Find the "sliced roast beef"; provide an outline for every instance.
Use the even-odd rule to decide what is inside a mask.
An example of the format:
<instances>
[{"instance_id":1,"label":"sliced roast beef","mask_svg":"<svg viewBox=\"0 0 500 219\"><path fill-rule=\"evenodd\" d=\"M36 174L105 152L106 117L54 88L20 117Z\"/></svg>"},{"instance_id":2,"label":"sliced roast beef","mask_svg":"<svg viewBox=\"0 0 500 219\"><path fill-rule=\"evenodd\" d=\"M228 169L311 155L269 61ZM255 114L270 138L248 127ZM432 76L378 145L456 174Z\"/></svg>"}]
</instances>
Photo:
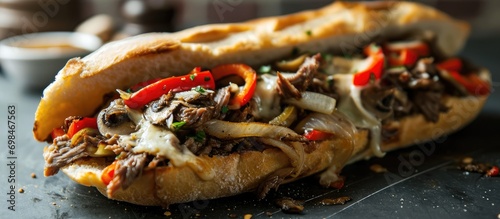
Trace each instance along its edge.
<instances>
[{"instance_id":1,"label":"sliced roast beef","mask_svg":"<svg viewBox=\"0 0 500 219\"><path fill-rule=\"evenodd\" d=\"M129 152L123 159L119 159L116 165L113 178L109 184L107 188L108 188L108 194L112 194L115 191L120 188L125 189L129 187L137 177L141 176L143 170L146 165L148 159L145 153L141 154L136 154Z\"/></svg>"},{"instance_id":2,"label":"sliced roast beef","mask_svg":"<svg viewBox=\"0 0 500 219\"><path fill-rule=\"evenodd\" d=\"M415 93L412 99L413 99L415 103L415 107L417 108L418 112L422 113L428 121L434 122L434 123L438 121L440 112L444 112L448 111L448 107L444 105L441 101L442 94L439 92L425 91L421 91Z\"/></svg>"},{"instance_id":3,"label":"sliced roast beef","mask_svg":"<svg viewBox=\"0 0 500 219\"><path fill-rule=\"evenodd\" d=\"M176 121L181 121L185 122L184 126L182 127L191 128L198 127L200 126L213 117L215 109L216 108L212 106L208 107L199 107L195 105L190 105L186 106L181 106L178 111L179 112L174 114L175 117L174 117Z\"/></svg>"},{"instance_id":4,"label":"sliced roast beef","mask_svg":"<svg viewBox=\"0 0 500 219\"><path fill-rule=\"evenodd\" d=\"M46 149L43 154L45 161L44 176L50 176L56 174L59 170L61 168L79 159L86 157L90 155L87 151L86 148L91 146L96 147L103 138L102 136L98 137L94 137L87 135L83 136L82 141L73 145L72 144L71 140L67 135L63 135L54 139L53 144Z\"/></svg>"},{"instance_id":5,"label":"sliced roast beef","mask_svg":"<svg viewBox=\"0 0 500 219\"><path fill-rule=\"evenodd\" d=\"M290 77L285 77L281 74L278 73L277 82L277 87L278 93L282 96L286 98L295 98L297 99L301 98L300 92L305 90L313 83L313 79L316 74L318 69L320 65L321 55L317 54L311 57L307 57L294 75Z\"/></svg>"}]
</instances>

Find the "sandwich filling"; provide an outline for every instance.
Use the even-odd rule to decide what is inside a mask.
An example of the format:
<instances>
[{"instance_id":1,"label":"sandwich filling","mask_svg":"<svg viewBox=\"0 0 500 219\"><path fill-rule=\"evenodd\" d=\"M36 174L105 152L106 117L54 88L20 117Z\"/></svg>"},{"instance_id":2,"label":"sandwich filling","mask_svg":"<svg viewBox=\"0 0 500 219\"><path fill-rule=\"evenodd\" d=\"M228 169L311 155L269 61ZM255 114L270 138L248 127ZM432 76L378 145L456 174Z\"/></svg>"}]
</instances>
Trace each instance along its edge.
<instances>
[{"instance_id":1,"label":"sandwich filling","mask_svg":"<svg viewBox=\"0 0 500 219\"><path fill-rule=\"evenodd\" d=\"M109 166L102 171L101 178L106 185L109 198L117 189L126 189L145 171L156 168L188 166L203 180L209 180L216 176L202 165L204 156L222 156L249 151L262 151L273 148L280 150L290 158L290 168L276 174L281 181L294 178L302 174L306 154L313 152L323 142L338 138L345 139L349 144L335 155L336 161L321 174L321 185L332 186L339 180L338 174L349 158L358 159L384 155L380 148L381 144L399 140L399 119L420 113L428 122L437 122L440 114L448 111L451 106L444 105L442 101L444 96L488 95L491 86L477 68L460 58L444 57L425 40L412 40L371 44L349 57L331 53L312 54L293 50L291 56L266 65L250 67L244 64L227 64L208 69L194 68L188 75L145 81L131 87L122 88L110 96L97 115L77 115L67 118L63 126L56 128L52 133L52 144L44 150L46 176L54 175L63 167L81 159L98 158L109 160ZM370 134L369 147L360 153L353 154L354 141L352 136L360 129L367 129ZM258 187L262 196L280 183Z\"/></svg>"}]
</instances>

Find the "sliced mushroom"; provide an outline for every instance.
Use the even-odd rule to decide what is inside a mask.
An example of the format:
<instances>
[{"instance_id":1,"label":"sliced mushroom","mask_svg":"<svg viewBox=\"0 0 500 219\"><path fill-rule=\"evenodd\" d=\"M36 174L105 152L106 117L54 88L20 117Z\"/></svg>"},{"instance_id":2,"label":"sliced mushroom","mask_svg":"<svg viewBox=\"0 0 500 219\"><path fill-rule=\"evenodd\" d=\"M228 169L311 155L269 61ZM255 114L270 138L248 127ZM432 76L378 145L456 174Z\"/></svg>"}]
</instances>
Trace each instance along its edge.
<instances>
[{"instance_id":1,"label":"sliced mushroom","mask_svg":"<svg viewBox=\"0 0 500 219\"><path fill-rule=\"evenodd\" d=\"M101 134L105 135L109 134L111 135L115 134L120 135L124 135L132 133L136 127L129 117L127 108L124 104L122 99L116 99L110 103L109 107L102 110L98 115L97 121L99 130Z\"/></svg>"}]
</instances>

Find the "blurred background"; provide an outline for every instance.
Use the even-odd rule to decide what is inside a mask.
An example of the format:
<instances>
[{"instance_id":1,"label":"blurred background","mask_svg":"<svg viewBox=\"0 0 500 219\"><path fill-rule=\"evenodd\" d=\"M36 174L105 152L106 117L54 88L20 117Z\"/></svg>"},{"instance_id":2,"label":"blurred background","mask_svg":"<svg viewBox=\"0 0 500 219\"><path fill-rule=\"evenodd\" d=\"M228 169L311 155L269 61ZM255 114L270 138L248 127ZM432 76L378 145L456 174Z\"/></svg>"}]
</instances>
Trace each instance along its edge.
<instances>
[{"instance_id":1,"label":"blurred background","mask_svg":"<svg viewBox=\"0 0 500 219\"><path fill-rule=\"evenodd\" d=\"M108 0L104 1L100 0L0 0L0 39L15 35L46 31L75 30L79 24L94 15L99 14L109 15L113 22L112 27L113 33L120 33L130 35L154 31L175 31L206 23L217 23L236 22L258 17L291 13L302 10L317 8L329 4L333 0L271 0ZM500 28L499 19L500 1L496 0L419 0L419 2L435 7L448 13L454 17L468 21L473 25L472 37L483 37L500 36ZM97 29L103 23L94 23Z\"/></svg>"},{"instance_id":2,"label":"blurred background","mask_svg":"<svg viewBox=\"0 0 500 219\"><path fill-rule=\"evenodd\" d=\"M103 43L125 37L147 32L177 31L194 26L209 23L218 23L237 22L259 17L292 13L302 10L318 8L331 3L334 0L191 0L53 0L0 0L0 40L17 35L51 31L74 31L96 35L101 39ZM484 38L489 42L497 42L500 37L500 26L499 21L500 1L496 0L417 0L420 2L438 8L454 17L468 21L472 25L471 40L480 44ZM60 69L62 64L54 62L55 69ZM3 64L3 74L5 74L7 66ZM10 56L10 52L3 52ZM2 52L0 46L0 59ZM52 74L49 79L53 80Z\"/></svg>"}]
</instances>

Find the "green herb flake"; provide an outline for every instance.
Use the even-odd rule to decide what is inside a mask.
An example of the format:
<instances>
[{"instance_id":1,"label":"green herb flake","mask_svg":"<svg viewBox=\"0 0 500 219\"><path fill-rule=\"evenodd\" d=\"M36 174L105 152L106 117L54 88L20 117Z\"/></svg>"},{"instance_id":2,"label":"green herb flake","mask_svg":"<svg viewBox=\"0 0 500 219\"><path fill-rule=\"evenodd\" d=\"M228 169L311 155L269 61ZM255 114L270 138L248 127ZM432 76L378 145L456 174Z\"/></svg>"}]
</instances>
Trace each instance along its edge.
<instances>
[{"instance_id":1,"label":"green herb flake","mask_svg":"<svg viewBox=\"0 0 500 219\"><path fill-rule=\"evenodd\" d=\"M204 94L206 92L204 88L200 86L195 86L197 87L193 87L192 90L197 92L201 94Z\"/></svg>"},{"instance_id":2,"label":"green herb flake","mask_svg":"<svg viewBox=\"0 0 500 219\"><path fill-rule=\"evenodd\" d=\"M269 65L262 65L264 66L260 66L260 69L259 67L258 72L262 74L269 73L271 72L271 66Z\"/></svg>"},{"instance_id":3,"label":"green herb flake","mask_svg":"<svg viewBox=\"0 0 500 219\"><path fill-rule=\"evenodd\" d=\"M196 76L195 74L191 74L189 77L191 81L195 81L194 80Z\"/></svg>"},{"instance_id":4,"label":"green herb flake","mask_svg":"<svg viewBox=\"0 0 500 219\"><path fill-rule=\"evenodd\" d=\"M312 31L311 30L307 30L306 32L305 30L306 35L311 36L312 36Z\"/></svg>"},{"instance_id":5,"label":"green herb flake","mask_svg":"<svg viewBox=\"0 0 500 219\"><path fill-rule=\"evenodd\" d=\"M203 142L205 140L206 136L205 132L201 130L199 131L197 131L194 137L194 140L198 142Z\"/></svg>"},{"instance_id":6,"label":"green herb flake","mask_svg":"<svg viewBox=\"0 0 500 219\"><path fill-rule=\"evenodd\" d=\"M221 113L225 114L226 113L227 113L229 109L228 106L223 106L221 109Z\"/></svg>"},{"instance_id":7,"label":"green herb flake","mask_svg":"<svg viewBox=\"0 0 500 219\"><path fill-rule=\"evenodd\" d=\"M176 131L180 130L186 123L185 121L182 121L178 122L171 123L173 124L171 125L173 130Z\"/></svg>"}]
</instances>

